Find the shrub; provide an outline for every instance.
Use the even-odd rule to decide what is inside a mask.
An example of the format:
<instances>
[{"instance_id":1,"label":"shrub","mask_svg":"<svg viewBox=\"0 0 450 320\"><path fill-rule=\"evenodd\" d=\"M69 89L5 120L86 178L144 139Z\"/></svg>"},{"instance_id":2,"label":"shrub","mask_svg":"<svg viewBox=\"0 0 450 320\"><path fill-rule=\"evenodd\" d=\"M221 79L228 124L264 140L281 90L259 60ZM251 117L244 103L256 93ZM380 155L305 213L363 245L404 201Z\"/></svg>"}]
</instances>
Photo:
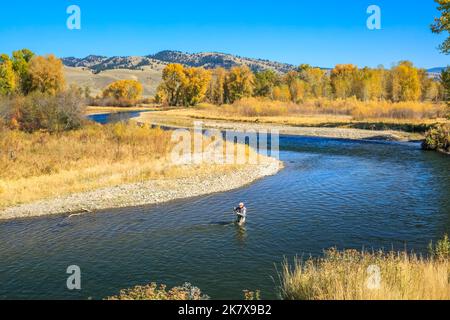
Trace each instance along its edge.
<instances>
[{"instance_id":1,"label":"shrub","mask_svg":"<svg viewBox=\"0 0 450 320\"><path fill-rule=\"evenodd\" d=\"M433 258L440 260L446 260L450 259L450 240L448 236L449 235L445 235L443 239L437 241L436 245L433 245L433 243L430 243L429 248L430 253Z\"/></svg>"},{"instance_id":2,"label":"shrub","mask_svg":"<svg viewBox=\"0 0 450 320\"><path fill-rule=\"evenodd\" d=\"M21 96L16 96L8 98L4 98L0 103L0 115L9 127L13 129L19 129L27 132L31 132L39 130L45 130L51 132L63 131L80 128L85 120L83 112L84 108L83 100L78 91L74 90L67 91L58 93L54 95L38 92L34 92L25 97Z\"/></svg>"},{"instance_id":3,"label":"shrub","mask_svg":"<svg viewBox=\"0 0 450 320\"><path fill-rule=\"evenodd\" d=\"M244 295L244 300L247 301L257 301L261 300L261 293L259 290L255 291L245 290L243 291Z\"/></svg>"},{"instance_id":4,"label":"shrub","mask_svg":"<svg viewBox=\"0 0 450 320\"><path fill-rule=\"evenodd\" d=\"M422 145L423 149L428 150L434 150L446 152L450 152L450 124L446 123L448 124L443 124L439 125L432 129L427 132L426 137Z\"/></svg>"},{"instance_id":5,"label":"shrub","mask_svg":"<svg viewBox=\"0 0 450 320\"><path fill-rule=\"evenodd\" d=\"M166 286L163 285L159 286L154 283L144 286L137 286L131 289L122 290L118 296L108 297L107 300L174 300L178 301L189 300L209 300L209 297L203 294L199 288L195 287L188 283L187 283L180 287L176 287L172 289L168 290Z\"/></svg>"}]
</instances>

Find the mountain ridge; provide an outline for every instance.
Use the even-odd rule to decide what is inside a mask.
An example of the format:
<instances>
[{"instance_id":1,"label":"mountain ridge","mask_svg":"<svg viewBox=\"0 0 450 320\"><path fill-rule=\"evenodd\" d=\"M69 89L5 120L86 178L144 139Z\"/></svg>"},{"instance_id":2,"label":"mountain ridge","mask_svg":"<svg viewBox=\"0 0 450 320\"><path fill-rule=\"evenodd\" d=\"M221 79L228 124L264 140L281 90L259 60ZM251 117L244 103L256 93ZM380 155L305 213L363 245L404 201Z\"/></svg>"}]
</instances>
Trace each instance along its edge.
<instances>
[{"instance_id":1,"label":"mountain ridge","mask_svg":"<svg viewBox=\"0 0 450 320\"><path fill-rule=\"evenodd\" d=\"M154 67L164 65L171 63L178 63L192 67L203 67L209 69L220 67L229 69L235 66L243 65L247 65L254 71L261 71L271 69L279 73L286 73L296 68L296 66L290 64L261 59L249 58L225 53L215 52L190 53L171 50L164 50L152 55L142 56L115 56L111 57L96 55L90 55L84 58L68 57L62 58L64 65L68 67L80 67L90 69L98 73L106 70L123 69L137 70L147 66Z\"/></svg>"}]
</instances>

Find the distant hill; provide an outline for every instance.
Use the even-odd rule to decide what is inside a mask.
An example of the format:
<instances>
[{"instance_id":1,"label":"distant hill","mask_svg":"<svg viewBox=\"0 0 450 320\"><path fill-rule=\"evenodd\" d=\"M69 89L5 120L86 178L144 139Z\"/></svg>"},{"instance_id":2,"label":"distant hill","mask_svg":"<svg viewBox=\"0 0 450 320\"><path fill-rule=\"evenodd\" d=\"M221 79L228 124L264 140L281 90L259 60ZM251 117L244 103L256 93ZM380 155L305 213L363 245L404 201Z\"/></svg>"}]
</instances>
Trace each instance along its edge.
<instances>
[{"instance_id":1,"label":"distant hill","mask_svg":"<svg viewBox=\"0 0 450 320\"><path fill-rule=\"evenodd\" d=\"M246 65L254 71L261 71L271 69L281 73L286 73L296 68L296 66L289 64L271 61L267 60L247 58L229 54L213 52L192 54L175 51L162 51L152 56L148 56L154 59L168 63L178 63L193 67L203 67L209 69L221 67L229 69L235 66Z\"/></svg>"},{"instance_id":2,"label":"distant hill","mask_svg":"<svg viewBox=\"0 0 450 320\"><path fill-rule=\"evenodd\" d=\"M220 67L228 69L234 66L243 65L248 65L254 71L259 71L272 69L280 73L285 73L296 68L293 65L266 60L247 58L229 54L210 52L212 53L197 53L193 54L167 50L153 55L145 56L138 56L110 57L91 55L84 58L73 58L75 57L61 58L65 66L72 67L81 67L88 68L98 73L106 70L121 69L125 69L136 70L148 66L152 68L157 68L172 63L179 63L187 66L196 67L203 67L209 69Z\"/></svg>"},{"instance_id":3,"label":"distant hill","mask_svg":"<svg viewBox=\"0 0 450 320\"><path fill-rule=\"evenodd\" d=\"M107 70L123 69L136 70L143 70L144 67L149 67L153 69L160 69L166 65L167 63L148 57L131 56L121 57L108 57L91 55L84 58L76 58L72 57L66 58L62 58L64 65L68 67L77 67L88 68L97 73Z\"/></svg>"},{"instance_id":4,"label":"distant hill","mask_svg":"<svg viewBox=\"0 0 450 320\"><path fill-rule=\"evenodd\" d=\"M69 85L74 84L82 88L89 87L93 96L100 94L103 90L106 87L114 81L127 79L128 80L136 80L142 83L144 89L143 96L153 96L156 92L157 87L161 80L163 67L150 67L146 66L141 69L132 70L128 69L118 69L106 70L98 73L94 72L88 67L69 67L67 66L64 68L66 80Z\"/></svg>"}]
</instances>

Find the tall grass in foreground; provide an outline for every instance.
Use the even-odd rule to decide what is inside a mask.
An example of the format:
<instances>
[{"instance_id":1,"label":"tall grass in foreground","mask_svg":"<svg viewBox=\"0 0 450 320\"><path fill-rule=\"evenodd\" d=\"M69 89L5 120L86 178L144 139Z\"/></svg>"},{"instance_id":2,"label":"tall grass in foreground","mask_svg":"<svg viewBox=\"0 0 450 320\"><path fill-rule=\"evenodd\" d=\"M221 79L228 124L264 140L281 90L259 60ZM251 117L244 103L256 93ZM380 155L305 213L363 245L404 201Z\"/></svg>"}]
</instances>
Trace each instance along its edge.
<instances>
[{"instance_id":1,"label":"tall grass in foreground","mask_svg":"<svg viewBox=\"0 0 450 320\"><path fill-rule=\"evenodd\" d=\"M297 259L292 267L285 261L281 274L281 294L283 299L292 300L446 300L450 299L450 243L447 236L433 247L431 256L427 258L404 252L360 252L353 250L340 251L333 249L326 251L322 258L311 258L305 261ZM380 270L379 277L373 273Z\"/></svg>"}]
</instances>

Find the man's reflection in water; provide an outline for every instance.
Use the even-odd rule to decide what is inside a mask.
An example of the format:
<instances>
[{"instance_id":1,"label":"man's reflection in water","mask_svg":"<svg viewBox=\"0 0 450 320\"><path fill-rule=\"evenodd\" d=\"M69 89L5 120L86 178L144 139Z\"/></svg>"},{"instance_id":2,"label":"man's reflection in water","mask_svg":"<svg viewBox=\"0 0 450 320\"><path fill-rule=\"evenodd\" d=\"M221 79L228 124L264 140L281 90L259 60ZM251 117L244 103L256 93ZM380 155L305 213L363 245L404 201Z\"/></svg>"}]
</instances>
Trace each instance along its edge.
<instances>
[{"instance_id":1,"label":"man's reflection in water","mask_svg":"<svg viewBox=\"0 0 450 320\"><path fill-rule=\"evenodd\" d=\"M239 226L237 223L236 225L236 239L239 245L243 246L246 244L247 234L247 230L245 226Z\"/></svg>"}]
</instances>

